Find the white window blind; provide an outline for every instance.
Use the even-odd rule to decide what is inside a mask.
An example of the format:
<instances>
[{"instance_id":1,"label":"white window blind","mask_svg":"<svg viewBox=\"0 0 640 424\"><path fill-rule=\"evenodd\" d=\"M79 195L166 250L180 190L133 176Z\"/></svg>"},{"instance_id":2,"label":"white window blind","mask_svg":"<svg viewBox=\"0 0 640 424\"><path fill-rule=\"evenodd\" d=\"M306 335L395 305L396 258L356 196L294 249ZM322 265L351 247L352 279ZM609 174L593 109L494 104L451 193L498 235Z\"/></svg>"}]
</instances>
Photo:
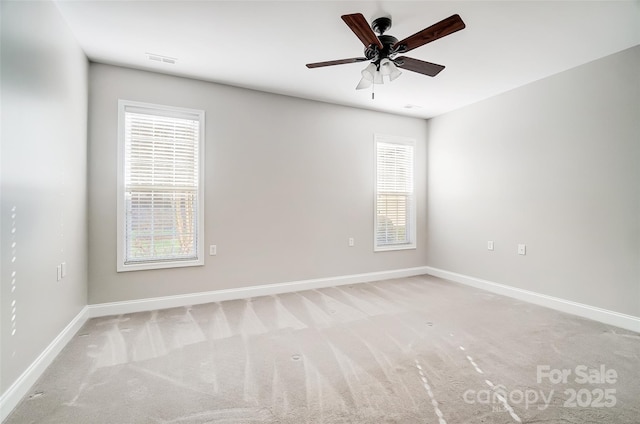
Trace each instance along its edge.
<instances>
[{"instance_id":1,"label":"white window blind","mask_svg":"<svg viewBox=\"0 0 640 424\"><path fill-rule=\"evenodd\" d=\"M194 111L121 101L122 147L121 158L122 162L121 205L122 213L121 226L119 270L155 268L177 266L198 265L203 263L201 240L203 217L201 151L204 120L202 111Z\"/></svg>"},{"instance_id":2,"label":"white window blind","mask_svg":"<svg viewBox=\"0 0 640 424\"><path fill-rule=\"evenodd\" d=\"M411 248L415 248L415 212L413 170L415 142L411 139L388 136L376 135L376 196L375 207L376 211L375 228L375 250L391 250Z\"/></svg>"}]
</instances>

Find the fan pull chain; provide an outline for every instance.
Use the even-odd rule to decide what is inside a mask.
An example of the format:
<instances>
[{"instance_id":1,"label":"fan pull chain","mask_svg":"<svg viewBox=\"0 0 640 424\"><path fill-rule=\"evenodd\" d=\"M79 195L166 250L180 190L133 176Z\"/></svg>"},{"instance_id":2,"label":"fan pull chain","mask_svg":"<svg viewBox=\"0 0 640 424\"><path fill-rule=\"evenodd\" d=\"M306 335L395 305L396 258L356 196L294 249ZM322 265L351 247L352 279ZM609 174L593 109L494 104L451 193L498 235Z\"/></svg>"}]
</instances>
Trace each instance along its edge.
<instances>
[{"instance_id":1,"label":"fan pull chain","mask_svg":"<svg viewBox=\"0 0 640 424\"><path fill-rule=\"evenodd\" d=\"M371 95L372 100L375 100L375 95L374 91L375 83L371 85L372 89L372 97Z\"/></svg>"}]
</instances>

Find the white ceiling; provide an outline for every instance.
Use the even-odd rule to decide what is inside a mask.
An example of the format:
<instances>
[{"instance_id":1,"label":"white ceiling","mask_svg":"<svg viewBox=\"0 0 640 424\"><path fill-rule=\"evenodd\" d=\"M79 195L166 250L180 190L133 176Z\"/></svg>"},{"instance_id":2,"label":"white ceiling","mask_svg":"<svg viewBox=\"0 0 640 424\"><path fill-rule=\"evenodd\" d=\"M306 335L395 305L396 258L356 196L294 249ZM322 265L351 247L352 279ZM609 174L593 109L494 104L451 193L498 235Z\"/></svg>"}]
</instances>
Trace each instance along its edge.
<instances>
[{"instance_id":1,"label":"white ceiling","mask_svg":"<svg viewBox=\"0 0 640 424\"><path fill-rule=\"evenodd\" d=\"M633 46L640 44L640 1L394 1L177 1L78 1L56 0L57 5L87 56L93 61L189 77L269 92L425 118L429 118ZM444 65L446 69L434 78L406 71L395 81L376 87L375 101L371 99L371 90L355 90L366 62L313 69L305 68L306 63L363 56L363 46L341 19L340 15L361 12L370 22L378 16L392 16L393 26L387 33L402 39L457 12L467 24L465 29L409 52L408 56ZM145 53L158 54L178 59L174 65L150 61Z\"/></svg>"}]
</instances>

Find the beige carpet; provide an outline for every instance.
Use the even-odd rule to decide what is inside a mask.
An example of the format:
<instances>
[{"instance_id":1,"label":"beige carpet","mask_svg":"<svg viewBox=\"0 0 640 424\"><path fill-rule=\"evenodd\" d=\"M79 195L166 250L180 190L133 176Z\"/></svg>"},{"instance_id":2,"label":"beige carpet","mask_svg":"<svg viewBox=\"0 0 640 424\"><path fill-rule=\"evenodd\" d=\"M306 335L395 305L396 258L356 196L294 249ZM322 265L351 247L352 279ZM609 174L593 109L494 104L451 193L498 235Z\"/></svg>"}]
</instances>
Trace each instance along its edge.
<instances>
[{"instance_id":1,"label":"beige carpet","mask_svg":"<svg viewBox=\"0 0 640 424\"><path fill-rule=\"evenodd\" d=\"M492 294L433 277L417 277L118 316L90 320L65 349L5 423L31 423L97 424L102 423L445 423L640 423L640 335Z\"/></svg>"}]
</instances>

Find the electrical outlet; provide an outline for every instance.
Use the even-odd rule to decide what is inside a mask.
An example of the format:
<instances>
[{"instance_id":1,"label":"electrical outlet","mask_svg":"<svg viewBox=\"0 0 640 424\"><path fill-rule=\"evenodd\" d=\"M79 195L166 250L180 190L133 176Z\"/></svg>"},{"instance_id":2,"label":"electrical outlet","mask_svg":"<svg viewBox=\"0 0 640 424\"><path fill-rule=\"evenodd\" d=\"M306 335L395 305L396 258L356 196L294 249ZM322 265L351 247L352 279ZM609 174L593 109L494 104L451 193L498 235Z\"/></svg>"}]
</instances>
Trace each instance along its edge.
<instances>
[{"instance_id":1,"label":"electrical outlet","mask_svg":"<svg viewBox=\"0 0 640 424\"><path fill-rule=\"evenodd\" d=\"M524 244L518 244L518 254L521 255L526 255L526 245Z\"/></svg>"},{"instance_id":2,"label":"electrical outlet","mask_svg":"<svg viewBox=\"0 0 640 424\"><path fill-rule=\"evenodd\" d=\"M350 237L348 240L348 245L349 247L353 247L355 245L355 241L353 237Z\"/></svg>"}]
</instances>

